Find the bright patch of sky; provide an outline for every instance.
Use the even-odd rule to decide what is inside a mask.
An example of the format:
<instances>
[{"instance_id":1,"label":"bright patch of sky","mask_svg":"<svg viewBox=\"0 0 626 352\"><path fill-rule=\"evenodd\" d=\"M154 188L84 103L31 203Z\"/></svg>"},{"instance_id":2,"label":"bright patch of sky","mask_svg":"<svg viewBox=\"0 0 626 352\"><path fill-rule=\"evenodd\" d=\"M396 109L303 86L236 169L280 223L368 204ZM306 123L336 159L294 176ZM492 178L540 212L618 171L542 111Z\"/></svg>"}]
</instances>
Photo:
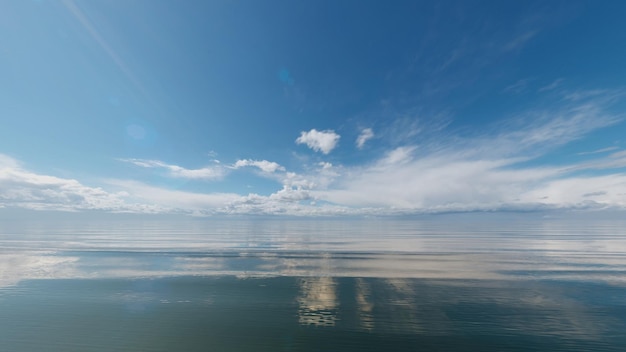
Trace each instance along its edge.
<instances>
[{"instance_id":1,"label":"bright patch of sky","mask_svg":"<svg viewBox=\"0 0 626 352\"><path fill-rule=\"evenodd\" d=\"M556 1L444 1L176 1L154 0L122 1L14 1L0 3L0 207L71 211L192 214L385 215L463 211L543 211L553 209L626 209L626 101L626 36L626 2Z\"/></svg>"}]
</instances>

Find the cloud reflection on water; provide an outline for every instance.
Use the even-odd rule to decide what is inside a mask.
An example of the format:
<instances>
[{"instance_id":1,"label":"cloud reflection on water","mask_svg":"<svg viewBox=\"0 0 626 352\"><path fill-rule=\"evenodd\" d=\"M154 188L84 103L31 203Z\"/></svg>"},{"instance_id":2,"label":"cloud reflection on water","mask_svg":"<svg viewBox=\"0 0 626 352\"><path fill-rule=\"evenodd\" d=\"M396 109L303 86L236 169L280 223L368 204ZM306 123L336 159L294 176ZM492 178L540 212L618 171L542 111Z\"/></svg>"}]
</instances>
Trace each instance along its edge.
<instances>
[{"instance_id":1,"label":"cloud reflection on water","mask_svg":"<svg viewBox=\"0 0 626 352\"><path fill-rule=\"evenodd\" d=\"M34 231L0 231L0 303L4 293L20 289L32 282L59 279L88 279L95 283L112 279L124 282L108 293L109 304L123 304L126 311L136 314L158 311L160 306L187 305L235 312L251 306L241 302L254 302L254 313L271 315L270 309L288 309L293 323L305 327L415 336L451 336L457 334L535 336L583 341L600 346L604 338L625 323L604 311L625 306L626 238L621 223L529 223L500 226L477 224L436 225L414 221L348 222L267 221L241 224L228 222L207 227L192 223L176 226L138 225L104 229L97 227L60 227ZM280 302L264 306L273 294L280 294ZM224 293L216 282L230 280ZM184 286L175 282L186 279ZM181 287L189 287L190 291L181 291Z\"/></svg>"},{"instance_id":2,"label":"cloud reflection on water","mask_svg":"<svg viewBox=\"0 0 626 352\"><path fill-rule=\"evenodd\" d=\"M306 325L325 326L334 326L337 319L337 310L338 306L336 288L337 283L333 277L313 277L301 278L298 282L300 290L300 294L297 300L299 304L298 316L300 324Z\"/></svg>"},{"instance_id":3,"label":"cloud reflection on water","mask_svg":"<svg viewBox=\"0 0 626 352\"><path fill-rule=\"evenodd\" d=\"M490 225L479 224L437 225L415 221L286 221L261 221L245 223L227 222L222 223L124 224L107 228L91 224L87 227L52 227L48 229L26 229L0 232L0 287L15 284L24 279L154 277L189 275L233 275L241 277L271 276L320 277L355 277L508 280L531 279L592 280L621 285L626 284L626 236L622 223L587 223L583 225L552 220L534 223Z\"/></svg>"},{"instance_id":4,"label":"cloud reflection on water","mask_svg":"<svg viewBox=\"0 0 626 352\"><path fill-rule=\"evenodd\" d=\"M355 281L356 294L355 297L359 314L359 319L360 327L365 330L370 331L375 327L375 323L373 315L374 304L372 300L372 295L370 285L362 278L356 278Z\"/></svg>"}]
</instances>

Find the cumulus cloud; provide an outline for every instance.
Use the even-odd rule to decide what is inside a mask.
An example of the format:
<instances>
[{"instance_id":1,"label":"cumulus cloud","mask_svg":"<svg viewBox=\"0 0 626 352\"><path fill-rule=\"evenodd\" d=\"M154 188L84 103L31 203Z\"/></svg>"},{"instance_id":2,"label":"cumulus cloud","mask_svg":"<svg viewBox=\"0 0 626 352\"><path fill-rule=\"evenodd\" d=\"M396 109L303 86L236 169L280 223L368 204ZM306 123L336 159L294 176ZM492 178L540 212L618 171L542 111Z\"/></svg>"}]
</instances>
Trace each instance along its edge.
<instances>
[{"instance_id":1,"label":"cumulus cloud","mask_svg":"<svg viewBox=\"0 0 626 352\"><path fill-rule=\"evenodd\" d=\"M266 160L257 160L243 159L238 161L232 166L235 168L239 168L249 166L257 167L262 171L268 173L273 173L277 171L285 171L284 167L275 162L271 162Z\"/></svg>"},{"instance_id":2,"label":"cumulus cloud","mask_svg":"<svg viewBox=\"0 0 626 352\"><path fill-rule=\"evenodd\" d=\"M316 185L310 180L314 175L305 176L294 173L285 173L282 177L286 184L281 189L269 195L226 193L202 193L168 189L133 180L109 179L103 181L107 189L87 186L75 180L39 174L23 169L18 161L0 153L0 207L18 207L36 210L54 210L69 211L98 210L111 212L156 213L184 214L202 216L225 214L277 214L300 215L326 215L346 213L345 206L331 206L324 208L319 208L307 203L313 200L309 190ZM162 163L143 160L134 160L137 164L145 163L146 167L162 167ZM283 168L271 165L264 170L277 170ZM254 162L246 164L261 168ZM261 167L272 163L260 163Z\"/></svg>"},{"instance_id":3,"label":"cumulus cloud","mask_svg":"<svg viewBox=\"0 0 626 352\"><path fill-rule=\"evenodd\" d=\"M292 188L294 187L285 186L277 192L270 195L269 198L271 200L276 200L286 202L296 202L311 199L310 191L302 188L303 187Z\"/></svg>"},{"instance_id":4,"label":"cumulus cloud","mask_svg":"<svg viewBox=\"0 0 626 352\"><path fill-rule=\"evenodd\" d=\"M336 146L341 136L337 134L332 130L318 131L315 128L307 132L302 131L300 136L296 140L296 144L305 144L312 150L321 152L324 154L329 154Z\"/></svg>"},{"instance_id":5,"label":"cumulus cloud","mask_svg":"<svg viewBox=\"0 0 626 352\"><path fill-rule=\"evenodd\" d=\"M367 141L374 137L374 134L371 128L366 128L361 130L361 132L356 141L356 145L358 149L362 149Z\"/></svg>"},{"instance_id":6,"label":"cumulus cloud","mask_svg":"<svg viewBox=\"0 0 626 352\"><path fill-rule=\"evenodd\" d=\"M225 176L226 170L222 167L220 165L210 166L198 169L189 169L176 165L168 164L158 160L136 159L118 159L121 161L133 164L140 167L149 168L154 168L166 170L168 176L175 178L203 180L217 180L222 178ZM215 163L219 165L219 162Z\"/></svg>"}]
</instances>

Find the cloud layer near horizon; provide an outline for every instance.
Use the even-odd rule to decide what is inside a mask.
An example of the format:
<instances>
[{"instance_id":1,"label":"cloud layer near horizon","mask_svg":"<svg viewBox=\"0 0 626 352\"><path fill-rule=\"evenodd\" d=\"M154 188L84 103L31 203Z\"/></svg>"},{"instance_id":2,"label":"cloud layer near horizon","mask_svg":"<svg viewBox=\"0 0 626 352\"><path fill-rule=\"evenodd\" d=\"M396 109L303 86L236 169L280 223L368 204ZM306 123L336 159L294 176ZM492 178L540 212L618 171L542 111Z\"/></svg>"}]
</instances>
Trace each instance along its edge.
<instances>
[{"instance_id":1,"label":"cloud layer near horizon","mask_svg":"<svg viewBox=\"0 0 626 352\"><path fill-rule=\"evenodd\" d=\"M178 213L198 215L229 214L274 214L307 215L375 214L382 215L460 211L537 210L552 209L626 209L626 152L615 146L575 153L581 160L564 164L539 164L532 161L554 149L581 138L593 131L620 123L621 117L607 112L601 101L587 99L581 94L569 99L564 108L531 113L482 135L463 137L456 135L421 136L419 140L397 140L369 161L352 165L335 164L323 158L336 147L340 136L333 131L303 131L295 143L304 144L325 155L315 159L303 159L301 167L293 171L275 162L266 160L240 159L232 163L222 163L216 160L202 168L192 169L158 160L136 159L117 159L134 166L152 170L160 177L184 179L195 182L220 182L233 173L252 168L257 170L255 175L276 183L277 187L270 194L223 192L207 193L166 188L131 179L96 179L97 186L89 186L77 180L36 173L28 170L16 159L0 154L0 207L74 211L81 210L145 213ZM372 129L361 129L356 144L359 149L374 135Z\"/></svg>"}]
</instances>

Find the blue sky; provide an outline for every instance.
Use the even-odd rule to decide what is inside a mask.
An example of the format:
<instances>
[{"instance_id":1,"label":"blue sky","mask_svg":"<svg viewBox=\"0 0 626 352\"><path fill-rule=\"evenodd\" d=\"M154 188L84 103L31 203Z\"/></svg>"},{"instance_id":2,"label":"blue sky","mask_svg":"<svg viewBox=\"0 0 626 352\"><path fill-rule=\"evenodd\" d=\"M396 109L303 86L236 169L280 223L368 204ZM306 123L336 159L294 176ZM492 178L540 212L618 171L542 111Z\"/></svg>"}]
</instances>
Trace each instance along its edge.
<instances>
[{"instance_id":1,"label":"blue sky","mask_svg":"<svg viewBox=\"0 0 626 352\"><path fill-rule=\"evenodd\" d=\"M342 215L384 215L472 211L545 211L553 209L626 209L626 146L625 141L626 25L622 18L626 5L623 1L518 1L172 1L15 1L0 3L0 207L51 210L206 215L229 214Z\"/></svg>"}]
</instances>

